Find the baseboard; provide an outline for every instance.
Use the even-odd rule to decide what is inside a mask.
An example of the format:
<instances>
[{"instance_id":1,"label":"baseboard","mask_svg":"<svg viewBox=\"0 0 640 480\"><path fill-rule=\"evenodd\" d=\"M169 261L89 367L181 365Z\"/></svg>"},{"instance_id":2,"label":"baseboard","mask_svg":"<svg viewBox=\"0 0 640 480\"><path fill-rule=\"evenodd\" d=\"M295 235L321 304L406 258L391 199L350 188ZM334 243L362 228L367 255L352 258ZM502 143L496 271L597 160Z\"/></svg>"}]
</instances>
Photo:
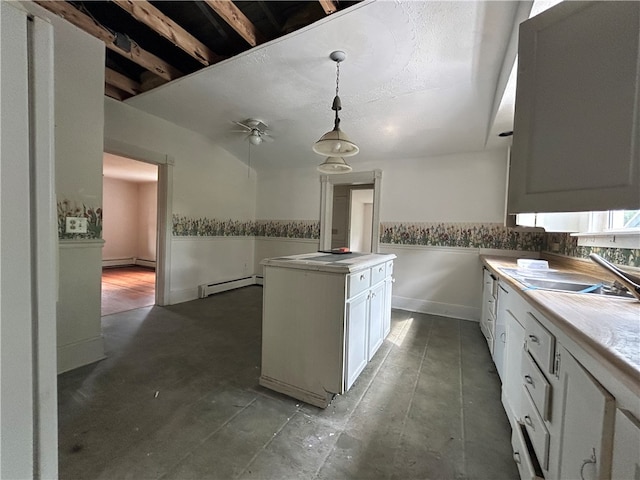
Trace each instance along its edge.
<instances>
[{"instance_id":1,"label":"baseboard","mask_svg":"<svg viewBox=\"0 0 640 480\"><path fill-rule=\"evenodd\" d=\"M435 315L459 319L469 320L479 322L481 312L479 308L461 305L449 304L405 297L394 296L392 298L392 308L408 311Z\"/></svg>"},{"instance_id":2,"label":"baseboard","mask_svg":"<svg viewBox=\"0 0 640 480\"><path fill-rule=\"evenodd\" d=\"M156 269L156 261L150 260L141 259L133 257L129 257L129 258L102 260L102 267L122 267L126 266L137 265Z\"/></svg>"},{"instance_id":3,"label":"baseboard","mask_svg":"<svg viewBox=\"0 0 640 480\"><path fill-rule=\"evenodd\" d=\"M94 337L70 344L57 347L57 370L58 374L68 371L96 362L105 358L103 337L101 336Z\"/></svg>"},{"instance_id":4,"label":"baseboard","mask_svg":"<svg viewBox=\"0 0 640 480\"><path fill-rule=\"evenodd\" d=\"M198 298L205 298L210 295L248 286L256 284L256 274L251 276L232 280L200 285L198 287Z\"/></svg>"}]
</instances>

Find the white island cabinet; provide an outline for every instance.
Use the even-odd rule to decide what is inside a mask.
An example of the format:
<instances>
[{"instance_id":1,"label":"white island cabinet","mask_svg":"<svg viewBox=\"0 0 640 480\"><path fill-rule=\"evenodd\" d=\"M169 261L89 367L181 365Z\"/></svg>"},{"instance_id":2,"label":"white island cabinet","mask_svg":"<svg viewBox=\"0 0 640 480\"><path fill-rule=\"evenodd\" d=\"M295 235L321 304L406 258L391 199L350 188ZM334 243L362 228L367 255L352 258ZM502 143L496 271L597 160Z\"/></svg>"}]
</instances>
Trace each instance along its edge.
<instances>
[{"instance_id":1,"label":"white island cabinet","mask_svg":"<svg viewBox=\"0 0 640 480\"><path fill-rule=\"evenodd\" d=\"M395 255L354 253L334 254L318 253L263 259L264 275L261 385L314 405L324 408L330 403L334 395L346 392L352 385L382 344L389 331L388 322L390 317L393 262Z\"/></svg>"}]
</instances>

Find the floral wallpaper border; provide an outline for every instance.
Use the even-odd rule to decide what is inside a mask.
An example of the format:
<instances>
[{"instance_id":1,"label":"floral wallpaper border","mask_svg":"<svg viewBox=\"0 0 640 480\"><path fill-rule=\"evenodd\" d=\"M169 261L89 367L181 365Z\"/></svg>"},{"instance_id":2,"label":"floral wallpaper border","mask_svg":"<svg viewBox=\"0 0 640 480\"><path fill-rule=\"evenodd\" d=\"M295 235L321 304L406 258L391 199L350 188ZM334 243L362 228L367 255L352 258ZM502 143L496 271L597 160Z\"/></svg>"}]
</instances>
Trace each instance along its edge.
<instances>
[{"instance_id":1,"label":"floral wallpaper border","mask_svg":"<svg viewBox=\"0 0 640 480\"><path fill-rule=\"evenodd\" d=\"M588 258L590 253L596 253L612 263L640 268L640 249L615 248L578 246L578 237L573 237L567 233L547 233L546 240L543 250L551 253L580 258Z\"/></svg>"},{"instance_id":2,"label":"floral wallpaper border","mask_svg":"<svg viewBox=\"0 0 640 480\"><path fill-rule=\"evenodd\" d=\"M302 220L261 220L251 221L224 220L203 217L197 218L177 214L173 214L172 236L183 237L195 236L199 237L220 236L255 236L310 239L319 239L319 222Z\"/></svg>"},{"instance_id":3,"label":"floral wallpaper border","mask_svg":"<svg viewBox=\"0 0 640 480\"><path fill-rule=\"evenodd\" d=\"M535 232L520 232L497 223L473 223L381 222L380 227L380 240L382 244L400 245L453 247L458 248L481 248L540 252L545 251L573 257L588 258L589 253L594 252L617 264L640 267L640 250L630 249L587 247L578 247L576 238L566 234ZM203 217L198 218L174 213L172 232L175 237L228 237L247 236L310 239L320 239L320 228L319 221L311 220L257 220L241 221L229 219L225 220ZM93 211L83 206L86 212Z\"/></svg>"},{"instance_id":4,"label":"floral wallpaper border","mask_svg":"<svg viewBox=\"0 0 640 480\"><path fill-rule=\"evenodd\" d=\"M102 238L102 208L98 206L88 206L85 204L72 201L67 199L57 201L57 217L58 239L98 239ZM66 233L66 217L87 217L87 233Z\"/></svg>"},{"instance_id":5,"label":"floral wallpaper border","mask_svg":"<svg viewBox=\"0 0 640 480\"><path fill-rule=\"evenodd\" d=\"M390 244L428 246L499 249L530 251L540 251L544 244L544 234L535 232L517 232L500 224L462 223L412 223L406 222L400 223L382 222L380 227L381 237L381 243Z\"/></svg>"}]
</instances>

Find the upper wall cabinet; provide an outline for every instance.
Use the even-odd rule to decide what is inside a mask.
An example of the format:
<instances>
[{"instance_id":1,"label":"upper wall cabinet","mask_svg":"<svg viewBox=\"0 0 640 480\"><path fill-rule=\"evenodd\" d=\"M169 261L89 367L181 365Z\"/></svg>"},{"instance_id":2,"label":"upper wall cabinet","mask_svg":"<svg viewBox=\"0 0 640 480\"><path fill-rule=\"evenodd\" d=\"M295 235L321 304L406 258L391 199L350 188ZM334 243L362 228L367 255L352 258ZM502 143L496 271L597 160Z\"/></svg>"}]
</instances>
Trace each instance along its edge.
<instances>
[{"instance_id":1,"label":"upper wall cabinet","mask_svg":"<svg viewBox=\"0 0 640 480\"><path fill-rule=\"evenodd\" d=\"M521 24L520 28L517 88L508 200L508 213L637 209L640 205L640 2L564 2Z\"/></svg>"}]
</instances>

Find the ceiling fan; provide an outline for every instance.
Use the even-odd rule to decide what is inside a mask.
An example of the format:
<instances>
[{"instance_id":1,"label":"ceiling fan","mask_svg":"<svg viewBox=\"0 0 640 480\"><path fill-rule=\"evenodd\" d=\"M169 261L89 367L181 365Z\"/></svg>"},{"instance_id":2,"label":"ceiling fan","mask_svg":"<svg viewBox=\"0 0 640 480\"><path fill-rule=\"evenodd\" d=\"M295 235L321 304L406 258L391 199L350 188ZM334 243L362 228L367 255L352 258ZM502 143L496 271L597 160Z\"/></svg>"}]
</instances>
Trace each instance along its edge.
<instances>
[{"instance_id":1,"label":"ceiling fan","mask_svg":"<svg viewBox=\"0 0 640 480\"><path fill-rule=\"evenodd\" d=\"M244 129L242 130L234 130L237 132L247 133L245 139L253 145L259 145L264 141L272 143L273 139L268 132L268 126L260 120L250 118L241 122L235 121L232 122Z\"/></svg>"}]
</instances>

